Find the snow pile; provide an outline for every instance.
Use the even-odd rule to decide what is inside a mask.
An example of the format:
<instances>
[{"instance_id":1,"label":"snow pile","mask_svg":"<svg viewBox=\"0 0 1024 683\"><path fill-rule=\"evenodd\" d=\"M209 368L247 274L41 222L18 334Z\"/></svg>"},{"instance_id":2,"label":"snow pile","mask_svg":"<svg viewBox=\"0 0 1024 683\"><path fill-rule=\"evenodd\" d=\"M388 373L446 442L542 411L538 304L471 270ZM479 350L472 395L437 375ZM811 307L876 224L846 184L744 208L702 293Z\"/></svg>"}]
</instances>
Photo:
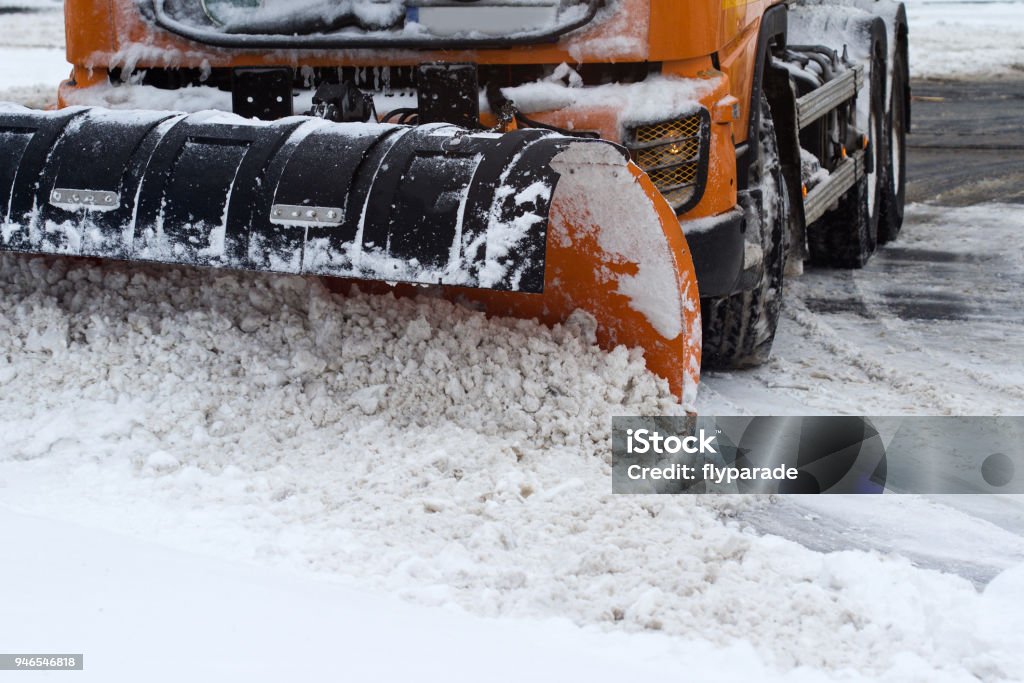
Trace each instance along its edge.
<instances>
[{"instance_id":1,"label":"snow pile","mask_svg":"<svg viewBox=\"0 0 1024 683\"><path fill-rule=\"evenodd\" d=\"M994 618L992 608L1020 586L1011 574L998 596L979 595L965 579L917 569L907 561L861 552L820 554L778 538L757 536L730 519L737 511L765 503L754 499L613 497L607 455L609 419L613 413L662 413L674 409L666 388L623 348L606 355L589 344L586 318L552 331L524 321L493 321L442 301L367 296L331 297L316 280L229 274L5 255L0 258L0 333L7 341L0 365L0 485L6 507L126 532L190 550L357 579L427 604L456 605L487 616L558 617L624 631L657 631L725 646L748 641L771 666L853 670L896 681L926 671L928 680L1010 679L1024 675L1011 613Z\"/></svg>"},{"instance_id":2,"label":"snow pile","mask_svg":"<svg viewBox=\"0 0 1024 683\"><path fill-rule=\"evenodd\" d=\"M324 581L200 557L78 526L14 514L0 508L0 531L13 547L34 549L14 562L0 563L0 591L7 618L0 620L0 640L13 651L30 651L37 643L59 641L84 654L84 670L74 680L99 681L134 680L159 657L167 661L146 675L146 681L179 681L199 671L230 674L227 678L249 682L323 678L324 671L343 670L346 679L384 681L504 682L537 681L679 681L682 670L686 680L728 683L743 681L802 683L873 680L848 671L832 674L808 668L776 674L741 640L717 648L702 640L686 640L650 632L638 633L577 628L563 619L483 619L452 610L413 605L363 591L336 581ZM1021 627L1013 608L1022 599L1020 571L1003 575L986 590L983 600L1005 615L1004 625ZM166 658L168 643L188 656ZM61 619L53 619L55 611L39 607L59 603ZM906 666L907 680L937 680L912 674Z\"/></svg>"},{"instance_id":3,"label":"snow pile","mask_svg":"<svg viewBox=\"0 0 1024 683\"><path fill-rule=\"evenodd\" d=\"M237 440L268 438L285 445L327 425L340 432L353 426L352 407L367 415L378 414L394 428L429 426L443 439L447 430L467 427L516 439L530 438L530 448L541 449L562 443L569 432L578 432L574 445L590 452L605 447L608 417L618 411L673 411L668 387L644 370L642 357L623 348L606 356L587 340L593 322L583 316L554 331L528 321L487 321L483 315L439 300L414 301L359 295L343 299L332 297L318 280L109 265L101 267L77 262L4 255L0 263L5 301L0 326L12 352L26 353L24 360L41 367L16 372L32 389L26 403L49 404L54 389L74 390L65 384L73 367L85 371L77 388L88 399L110 400L143 399L154 411L187 412L195 424L175 420L165 436L185 438L182 447L198 442L230 450ZM10 452L26 448L15 429L0 438ZM271 429L273 421L289 421L296 412L305 416L285 434ZM224 387L216 396L195 382ZM127 374L111 377L106 366L119 367ZM229 425L215 415L238 415ZM94 383L98 375L106 378L107 387Z\"/></svg>"},{"instance_id":4,"label":"snow pile","mask_svg":"<svg viewBox=\"0 0 1024 683\"><path fill-rule=\"evenodd\" d=\"M145 109L193 113L208 110L232 111L232 93L205 86L190 86L174 90L161 89L156 87L131 83L115 85L104 83L92 87L69 91L68 104L130 110ZM312 103L312 94L304 102L296 101L295 109L296 113L303 113L309 110Z\"/></svg>"}]
</instances>

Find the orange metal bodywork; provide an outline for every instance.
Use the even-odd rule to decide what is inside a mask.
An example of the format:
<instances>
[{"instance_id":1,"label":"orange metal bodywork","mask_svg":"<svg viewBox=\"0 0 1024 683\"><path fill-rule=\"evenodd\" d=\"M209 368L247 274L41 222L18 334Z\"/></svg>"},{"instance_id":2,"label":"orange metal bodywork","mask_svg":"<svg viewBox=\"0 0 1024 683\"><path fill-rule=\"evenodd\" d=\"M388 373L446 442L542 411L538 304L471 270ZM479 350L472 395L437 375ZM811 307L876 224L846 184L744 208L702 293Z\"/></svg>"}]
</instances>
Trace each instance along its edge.
<instances>
[{"instance_id":1,"label":"orange metal bodywork","mask_svg":"<svg viewBox=\"0 0 1024 683\"><path fill-rule=\"evenodd\" d=\"M607 348L619 344L643 348L650 369L668 380L675 394L691 402L699 373L700 336L699 301L692 263L679 221L729 212L737 203L735 144L745 141L758 33L762 13L781 0L621 0L617 15L553 44L459 51L396 49L254 51L213 47L196 43L158 28L142 17L134 0L66 0L67 58L74 68L72 78L61 86L60 105L66 105L73 90L108 83L108 70L186 67L201 69L249 66L407 66L429 61L472 62L483 64L576 64L590 62L660 62L663 76L707 81L699 103L713 113L707 183L700 203L678 218L641 170L628 166L645 193L653 199L665 242L675 255L676 278L683 304L679 313L684 332L676 339L666 339L610 284L595 275L603 268L635 270L637 263L602 261L601 249L588 241L586 210L577 207L575 214L552 212L552 235L572 235L571 240L548 239L546 293L539 296L453 289L448 296L481 302L490 313L539 318L550 325L563 321L577 308L585 308L597 317L599 342ZM569 109L532 113L531 117L553 125L595 131L611 141L622 141L618 112L592 105L585 110ZM735 102L741 115L733 117Z\"/></svg>"},{"instance_id":2,"label":"orange metal bodywork","mask_svg":"<svg viewBox=\"0 0 1024 683\"><path fill-rule=\"evenodd\" d=\"M262 52L204 46L158 28L141 16L134 0L70 0L66 3L67 55L74 68L73 78L62 86L60 104L66 106L70 90L108 82L108 68L207 68L253 66L403 66L427 61L470 62L485 64L577 64L583 62L661 62L663 74L689 79L717 79L720 84L700 101L710 111L724 96L736 97L741 115L734 121L714 122L709 153L709 175L701 202L683 216L682 220L720 215L736 205L735 145L746 141L760 19L767 9L781 0L622 0L615 17L558 43L466 51L386 50L278 50ZM622 134L613 111L587 113L560 111L532 113L534 119L557 126L572 118L576 129L598 131L607 139L619 142ZM614 51L597 49L611 39L631 38Z\"/></svg>"},{"instance_id":3,"label":"orange metal bodywork","mask_svg":"<svg viewBox=\"0 0 1024 683\"><path fill-rule=\"evenodd\" d=\"M615 17L553 44L519 46L497 49L431 51L407 49L293 50L256 51L213 47L197 43L155 27L139 13L135 0L69 0L66 4L67 58L75 68L71 87L81 87L105 81L107 68L130 66L134 69L174 67L207 68L249 66L388 66L411 65L426 61L473 62L484 64L571 64L598 62L663 62L663 73L689 78L708 78L722 74L726 77L723 91L738 98L743 111L740 121L745 121L753 76L754 52L761 15L778 0L622 0ZM737 126L726 135L741 143L746 137L745 126ZM629 37L613 50L606 49L608 41ZM713 70L711 55L715 55L722 71Z\"/></svg>"}]
</instances>

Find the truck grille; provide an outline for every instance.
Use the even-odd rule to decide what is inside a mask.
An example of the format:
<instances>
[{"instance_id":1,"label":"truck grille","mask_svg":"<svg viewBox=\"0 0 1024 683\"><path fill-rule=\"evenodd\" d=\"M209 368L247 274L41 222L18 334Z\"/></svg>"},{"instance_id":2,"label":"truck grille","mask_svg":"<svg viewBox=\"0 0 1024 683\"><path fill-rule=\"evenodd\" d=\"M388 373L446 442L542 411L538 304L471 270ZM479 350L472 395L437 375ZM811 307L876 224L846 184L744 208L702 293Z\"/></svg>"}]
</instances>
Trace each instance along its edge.
<instances>
[{"instance_id":1,"label":"truck grille","mask_svg":"<svg viewBox=\"0 0 1024 683\"><path fill-rule=\"evenodd\" d=\"M699 135L701 131L701 123L699 114L689 117L636 128L636 142L641 143L652 143L678 140Z\"/></svg>"},{"instance_id":2,"label":"truck grille","mask_svg":"<svg viewBox=\"0 0 1024 683\"><path fill-rule=\"evenodd\" d=\"M644 170L672 207L680 214L692 208L700 199L703 193L707 175L709 130L709 117L707 111L702 109L697 113L686 117L628 128L625 143L634 162Z\"/></svg>"}]
</instances>

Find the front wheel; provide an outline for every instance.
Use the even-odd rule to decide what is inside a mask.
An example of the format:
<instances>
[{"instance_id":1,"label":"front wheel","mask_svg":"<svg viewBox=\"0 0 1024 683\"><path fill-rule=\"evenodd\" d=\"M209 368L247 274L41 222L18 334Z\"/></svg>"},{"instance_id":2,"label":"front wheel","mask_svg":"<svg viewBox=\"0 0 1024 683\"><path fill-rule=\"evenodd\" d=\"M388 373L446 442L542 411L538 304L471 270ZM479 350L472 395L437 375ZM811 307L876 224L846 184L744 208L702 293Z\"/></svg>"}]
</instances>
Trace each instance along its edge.
<instances>
[{"instance_id":1,"label":"front wheel","mask_svg":"<svg viewBox=\"0 0 1024 683\"><path fill-rule=\"evenodd\" d=\"M768 360L781 312L785 258L785 231L789 223L790 209L786 184L781 166L775 129L767 101L762 95L761 106L761 128L759 133L757 160L751 170L751 187L760 191L761 200L756 232L751 233L756 240L748 242L746 252L752 259L759 258L762 262L744 263L745 267L760 269L760 277L751 289L730 296L701 299L703 330L703 366L715 368L740 368L760 365Z\"/></svg>"}]
</instances>

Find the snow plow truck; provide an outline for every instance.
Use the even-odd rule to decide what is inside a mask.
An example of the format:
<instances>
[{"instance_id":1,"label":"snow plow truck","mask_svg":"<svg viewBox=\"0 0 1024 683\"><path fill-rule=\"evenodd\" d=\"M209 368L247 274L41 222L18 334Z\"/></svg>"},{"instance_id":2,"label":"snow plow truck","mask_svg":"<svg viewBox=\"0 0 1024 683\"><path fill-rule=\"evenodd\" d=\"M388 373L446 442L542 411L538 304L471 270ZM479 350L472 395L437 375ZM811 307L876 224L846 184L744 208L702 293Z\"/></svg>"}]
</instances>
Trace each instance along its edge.
<instances>
[{"instance_id":1,"label":"snow plow truck","mask_svg":"<svg viewBox=\"0 0 1024 683\"><path fill-rule=\"evenodd\" d=\"M46 112L0 104L0 250L325 276L334 284L411 294L427 290L491 313L561 323L579 309L594 317L598 344L641 348L648 366L687 404L693 401L701 367L746 367L767 360L781 311L784 278L810 263L847 268L863 266L877 245L897 236L903 214L904 138L910 126L906 12L891 0L821 1L733 0L66 0L68 79L59 86L59 108Z\"/></svg>"}]
</instances>

